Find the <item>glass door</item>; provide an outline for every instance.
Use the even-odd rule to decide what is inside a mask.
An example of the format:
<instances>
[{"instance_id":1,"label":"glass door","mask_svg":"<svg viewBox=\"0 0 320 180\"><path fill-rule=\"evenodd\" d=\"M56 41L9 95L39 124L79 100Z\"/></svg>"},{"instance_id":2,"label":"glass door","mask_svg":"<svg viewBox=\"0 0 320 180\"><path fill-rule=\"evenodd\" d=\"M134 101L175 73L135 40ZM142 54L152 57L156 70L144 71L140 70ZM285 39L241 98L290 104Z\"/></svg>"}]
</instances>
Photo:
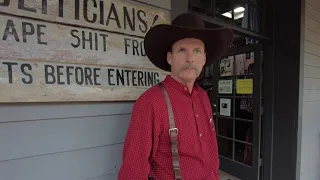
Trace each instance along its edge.
<instances>
[{"instance_id":1,"label":"glass door","mask_svg":"<svg viewBox=\"0 0 320 180\"><path fill-rule=\"evenodd\" d=\"M253 44L251 45L246 45L232 49L229 53L218 62L206 68L205 72L212 71L212 79L211 92L209 93L215 118L215 124L216 128L220 160L220 169L244 180L259 180L259 172L261 164L260 153L261 115L262 83L262 52L259 44Z\"/></svg>"}]
</instances>

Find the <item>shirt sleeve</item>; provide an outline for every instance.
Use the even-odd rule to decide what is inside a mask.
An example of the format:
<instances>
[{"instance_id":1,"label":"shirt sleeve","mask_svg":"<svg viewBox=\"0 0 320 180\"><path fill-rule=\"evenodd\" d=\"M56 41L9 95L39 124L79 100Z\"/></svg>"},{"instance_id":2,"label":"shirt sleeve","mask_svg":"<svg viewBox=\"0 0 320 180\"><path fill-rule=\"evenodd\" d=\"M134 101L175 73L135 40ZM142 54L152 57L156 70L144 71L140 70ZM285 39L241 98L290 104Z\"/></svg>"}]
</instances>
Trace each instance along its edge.
<instances>
[{"instance_id":1,"label":"shirt sleeve","mask_svg":"<svg viewBox=\"0 0 320 180\"><path fill-rule=\"evenodd\" d=\"M124 144L123 153L123 158L122 165L119 172L118 180L133 180L131 179L147 180L150 172L150 159L152 159L152 151L156 151L156 149L158 141L158 137L156 132L154 123L155 117L154 109L150 100L146 95L141 95L137 100L133 108L131 119L127 132Z\"/></svg>"}]
</instances>

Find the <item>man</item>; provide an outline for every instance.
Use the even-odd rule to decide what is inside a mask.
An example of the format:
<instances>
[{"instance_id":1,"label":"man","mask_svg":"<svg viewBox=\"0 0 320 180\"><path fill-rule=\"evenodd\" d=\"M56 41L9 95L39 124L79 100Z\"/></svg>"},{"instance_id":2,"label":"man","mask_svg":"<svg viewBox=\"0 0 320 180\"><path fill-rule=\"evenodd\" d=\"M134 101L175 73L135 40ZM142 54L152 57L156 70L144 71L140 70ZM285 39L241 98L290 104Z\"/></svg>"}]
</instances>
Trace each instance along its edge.
<instances>
[{"instance_id":1,"label":"man","mask_svg":"<svg viewBox=\"0 0 320 180\"><path fill-rule=\"evenodd\" d=\"M204 65L209 64L218 59L226 53L232 41L233 37L232 31L226 28L214 29L206 29L202 20L197 16L190 13L180 15L173 20L171 25L167 25L163 24L155 26L149 30L145 37L145 50L148 57L153 64L163 70L171 72L161 84L152 87L142 94L137 100L134 106L130 123L125 141L123 153L123 163L118 176L118 180L147 180L149 176L156 180L171 180L175 179L194 180L219 180L219 161L215 128L213 122L211 106L206 92L200 88L196 81L202 70ZM165 91L167 92L172 108L174 119L174 123L169 119L168 106L165 96ZM172 123L175 128L168 130L172 127Z\"/></svg>"}]
</instances>

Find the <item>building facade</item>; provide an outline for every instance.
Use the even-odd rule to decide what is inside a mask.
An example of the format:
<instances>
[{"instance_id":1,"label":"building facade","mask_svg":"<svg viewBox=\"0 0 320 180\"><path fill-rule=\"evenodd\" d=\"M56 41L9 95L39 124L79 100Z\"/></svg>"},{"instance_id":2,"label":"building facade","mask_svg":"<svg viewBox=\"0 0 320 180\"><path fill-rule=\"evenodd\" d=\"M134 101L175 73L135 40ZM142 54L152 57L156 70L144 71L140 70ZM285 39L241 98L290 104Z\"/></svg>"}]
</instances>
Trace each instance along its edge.
<instances>
[{"instance_id":1,"label":"building facade","mask_svg":"<svg viewBox=\"0 0 320 180\"><path fill-rule=\"evenodd\" d=\"M228 58L206 67L202 84L209 94L216 117L222 180L318 180L320 176L320 122L318 121L320 97L320 4L317 0L286 0L276 1L250 0L226 1L212 0L202 1L198 0L162 1L153 0L57 1L13 1L5 0L0 3L1 38L0 48L0 180L116 180L122 159L122 148L134 101L144 90L161 80L167 72L161 72L148 63L141 45L141 41L146 31L154 24L167 23L180 13L189 12L199 13L208 27L228 26L235 32L235 41L227 57L232 57L236 74L228 74L231 67L226 65ZM254 58L254 67L249 65L241 69L241 62L245 63ZM109 77L105 82L97 77ZM220 75L222 66L226 76ZM244 114L243 109L251 113ZM81 86L70 86L74 83Z\"/></svg>"},{"instance_id":2,"label":"building facade","mask_svg":"<svg viewBox=\"0 0 320 180\"><path fill-rule=\"evenodd\" d=\"M139 31L139 27L144 31L144 24L139 22L138 13L142 20L151 15L163 15L158 18L159 23L170 18L171 4L170 0L159 1L155 0L129 1L118 0L114 1L66 1L62 4L58 1L43 1L48 4L41 4L41 1L31 1L27 0L22 4L18 5L18 1L5 1L0 1L1 33L1 38L12 21L16 25L8 28L7 39L0 42L1 55L0 76L1 97L0 114L0 180L116 180L118 171L121 165L123 143L128 125L134 101L130 100L120 101L115 100L99 102L90 100L97 92L93 89L77 89L82 93L77 95L70 92L69 97L76 95L70 100L67 95L58 100L54 99L62 96L66 92L57 86L50 90L56 89L58 91L43 90L39 88L40 84L34 84L16 87L13 89L7 77L8 73L6 62L24 62L36 67L34 63L46 63L49 58L53 61L58 61L55 57L60 55L61 61L57 62L60 66L64 61L73 61L72 66L90 64L86 62L74 62L72 58L80 57L87 53L89 59L96 59L96 64L104 64L98 59L103 56L103 36L99 36L98 51L95 51L95 34L93 33L90 41L90 35L86 33L85 49L78 50L70 44L77 45L82 31L87 32L96 32L108 34L109 40L113 42L114 47L120 46L125 43L124 38L131 39L128 43L132 49L133 42L141 42L143 35ZM126 68L126 64L139 64L146 67L145 60L130 56L130 62L125 62L125 51L105 57L116 59L106 63ZM133 23L133 13L135 13L136 30L124 30L123 17L123 7L126 7ZM92 20L100 17L99 6L105 6L104 17L110 17L112 25L105 27L98 22L90 24ZM46 42L49 48L60 49L59 45L63 46L62 50L54 52L39 45L36 36L43 34L41 41ZM85 2L89 8L88 21L84 18ZM39 49L46 54L27 54L31 50ZM22 83L14 72L12 80L16 84ZM26 74L31 73L34 80L41 77L33 74L25 66ZM74 19L74 12L79 13L80 22ZM20 77L29 82L29 77L21 73ZM87 96L89 100L79 101L83 96ZM152 19L147 19L148 26L152 24ZM67 77L62 77L60 81L67 82ZM28 88L37 91L37 97ZM15 29L20 42L15 39ZM117 33L120 37L112 36L112 32ZM27 42L24 42L23 30L25 30L25 37ZM135 52L140 52L140 43ZM73 36L68 30L75 30ZM63 11L59 12L59 7L64 7ZM115 19L119 20L119 29ZM19 88L25 91L17 93ZM116 92L110 94L119 97ZM47 99L43 94L52 97ZM18 52L14 58L14 51ZM55 62L47 62L51 64L55 65ZM66 71L60 71L65 75ZM65 43L63 38L68 39ZM47 80L53 82L52 78Z\"/></svg>"}]
</instances>

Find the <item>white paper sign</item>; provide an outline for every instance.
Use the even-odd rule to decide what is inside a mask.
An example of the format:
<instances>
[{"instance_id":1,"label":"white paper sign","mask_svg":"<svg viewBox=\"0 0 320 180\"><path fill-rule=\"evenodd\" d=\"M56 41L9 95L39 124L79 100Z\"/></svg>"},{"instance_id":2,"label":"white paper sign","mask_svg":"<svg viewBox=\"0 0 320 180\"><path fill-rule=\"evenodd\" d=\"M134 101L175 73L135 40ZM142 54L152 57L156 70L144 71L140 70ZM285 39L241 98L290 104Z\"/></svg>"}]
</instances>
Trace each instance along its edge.
<instances>
[{"instance_id":1,"label":"white paper sign","mask_svg":"<svg viewBox=\"0 0 320 180\"><path fill-rule=\"evenodd\" d=\"M218 87L219 91L218 89L219 94L232 94L232 84L233 84L232 80L219 80Z\"/></svg>"},{"instance_id":2,"label":"white paper sign","mask_svg":"<svg viewBox=\"0 0 320 180\"><path fill-rule=\"evenodd\" d=\"M231 116L231 99L220 98L220 115L227 116Z\"/></svg>"}]
</instances>

